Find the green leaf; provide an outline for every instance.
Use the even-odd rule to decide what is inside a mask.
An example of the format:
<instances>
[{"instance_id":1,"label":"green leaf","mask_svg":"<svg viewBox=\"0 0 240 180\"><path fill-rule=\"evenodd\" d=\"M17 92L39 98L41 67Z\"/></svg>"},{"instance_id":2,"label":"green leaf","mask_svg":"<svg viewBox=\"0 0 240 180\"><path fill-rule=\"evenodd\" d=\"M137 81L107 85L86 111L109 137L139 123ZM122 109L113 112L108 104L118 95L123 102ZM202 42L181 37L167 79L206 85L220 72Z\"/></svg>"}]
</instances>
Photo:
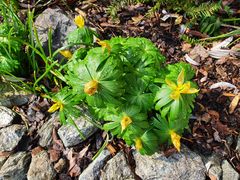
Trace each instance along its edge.
<instances>
[{"instance_id":1,"label":"green leaf","mask_svg":"<svg viewBox=\"0 0 240 180\"><path fill-rule=\"evenodd\" d=\"M67 39L68 43L71 44L84 44L89 45L93 43L93 38L94 32L88 28L84 27L85 28L78 28L68 34Z\"/></svg>"}]
</instances>

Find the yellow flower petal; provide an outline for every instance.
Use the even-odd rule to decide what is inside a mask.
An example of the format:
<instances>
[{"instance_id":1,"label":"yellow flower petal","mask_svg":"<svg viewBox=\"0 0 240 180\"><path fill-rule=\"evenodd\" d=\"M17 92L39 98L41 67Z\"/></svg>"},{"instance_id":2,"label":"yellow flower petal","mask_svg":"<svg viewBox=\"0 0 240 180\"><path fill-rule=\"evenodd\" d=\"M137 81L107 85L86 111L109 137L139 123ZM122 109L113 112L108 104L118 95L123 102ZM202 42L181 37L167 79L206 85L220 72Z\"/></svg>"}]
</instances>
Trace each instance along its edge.
<instances>
[{"instance_id":1,"label":"yellow flower petal","mask_svg":"<svg viewBox=\"0 0 240 180\"><path fill-rule=\"evenodd\" d=\"M183 94L189 90L190 88L190 82L189 81L179 86L178 88L181 94L182 92Z\"/></svg>"},{"instance_id":2,"label":"yellow flower petal","mask_svg":"<svg viewBox=\"0 0 240 180\"><path fill-rule=\"evenodd\" d=\"M190 89L187 90L189 91L185 91L184 94L193 94L199 92L199 90L194 88L190 88Z\"/></svg>"},{"instance_id":3,"label":"yellow flower petal","mask_svg":"<svg viewBox=\"0 0 240 180\"><path fill-rule=\"evenodd\" d=\"M126 129L132 122L132 119L128 116L124 116L121 121L121 123L122 131Z\"/></svg>"},{"instance_id":4,"label":"yellow flower petal","mask_svg":"<svg viewBox=\"0 0 240 180\"><path fill-rule=\"evenodd\" d=\"M172 89L176 89L177 87L177 85L173 82L171 80L165 79L166 84Z\"/></svg>"},{"instance_id":5,"label":"yellow flower petal","mask_svg":"<svg viewBox=\"0 0 240 180\"><path fill-rule=\"evenodd\" d=\"M182 85L184 82L184 70L182 69L178 76L177 81L177 85Z\"/></svg>"},{"instance_id":6,"label":"yellow flower petal","mask_svg":"<svg viewBox=\"0 0 240 180\"><path fill-rule=\"evenodd\" d=\"M103 41L101 41L101 40L97 38L96 41L102 48L104 52L105 49L109 50L108 51L109 54L111 51L111 47L107 42Z\"/></svg>"},{"instance_id":7,"label":"yellow flower petal","mask_svg":"<svg viewBox=\"0 0 240 180\"><path fill-rule=\"evenodd\" d=\"M171 140L175 148L180 152L180 148L181 144L180 142L181 136L176 133L172 130L170 130L170 132Z\"/></svg>"},{"instance_id":8,"label":"yellow flower petal","mask_svg":"<svg viewBox=\"0 0 240 180\"><path fill-rule=\"evenodd\" d=\"M72 55L71 51L67 50L61 50L59 53L66 58L69 59L73 56Z\"/></svg>"},{"instance_id":9,"label":"yellow flower petal","mask_svg":"<svg viewBox=\"0 0 240 180\"><path fill-rule=\"evenodd\" d=\"M63 104L61 102L57 102L55 103L49 108L48 112L52 113L53 112L57 111L59 108L62 112L63 108Z\"/></svg>"},{"instance_id":10,"label":"yellow flower petal","mask_svg":"<svg viewBox=\"0 0 240 180\"><path fill-rule=\"evenodd\" d=\"M79 15L75 17L74 21L76 25L80 28L83 28L85 23L84 20L83 16Z\"/></svg>"},{"instance_id":11,"label":"yellow flower petal","mask_svg":"<svg viewBox=\"0 0 240 180\"><path fill-rule=\"evenodd\" d=\"M89 95L91 96L92 95L96 93L98 88L98 83L99 85L98 81L94 80L92 80L90 81L84 85L84 92Z\"/></svg>"},{"instance_id":12,"label":"yellow flower petal","mask_svg":"<svg viewBox=\"0 0 240 180\"><path fill-rule=\"evenodd\" d=\"M138 151L142 149L143 147L142 142L140 138L136 138L138 139L135 139L135 146Z\"/></svg>"},{"instance_id":13,"label":"yellow flower petal","mask_svg":"<svg viewBox=\"0 0 240 180\"><path fill-rule=\"evenodd\" d=\"M171 98L175 100L178 100L180 96L180 91L176 90L177 91L173 91L170 95Z\"/></svg>"}]
</instances>

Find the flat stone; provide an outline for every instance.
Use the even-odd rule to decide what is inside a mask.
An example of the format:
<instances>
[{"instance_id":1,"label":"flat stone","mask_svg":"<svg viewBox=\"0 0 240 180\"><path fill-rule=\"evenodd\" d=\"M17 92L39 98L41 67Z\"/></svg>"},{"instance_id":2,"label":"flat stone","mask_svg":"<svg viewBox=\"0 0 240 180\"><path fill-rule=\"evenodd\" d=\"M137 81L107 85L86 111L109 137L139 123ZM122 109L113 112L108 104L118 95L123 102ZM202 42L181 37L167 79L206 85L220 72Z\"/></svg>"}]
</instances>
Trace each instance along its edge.
<instances>
[{"instance_id":1,"label":"flat stone","mask_svg":"<svg viewBox=\"0 0 240 180\"><path fill-rule=\"evenodd\" d=\"M79 180L90 180L99 179L100 174L101 170L105 164L108 159L110 155L110 153L107 149L103 150L97 158L82 172L79 177Z\"/></svg>"},{"instance_id":2,"label":"flat stone","mask_svg":"<svg viewBox=\"0 0 240 180\"><path fill-rule=\"evenodd\" d=\"M46 53L49 54L48 51L48 32L51 27L52 35L52 49L53 51L57 50L57 49L67 45L66 37L69 33L70 32L77 28L77 27L71 18L68 17L61 9L57 7L58 8L52 9L53 8L48 8L41 13L36 19L35 24L38 33L39 39Z\"/></svg>"},{"instance_id":3,"label":"flat stone","mask_svg":"<svg viewBox=\"0 0 240 180\"><path fill-rule=\"evenodd\" d=\"M12 108L14 106L20 106L25 104L28 103L30 93L26 91L22 90L21 90L10 85L9 83L3 82L0 81L0 105L3 106L10 108Z\"/></svg>"},{"instance_id":4,"label":"flat stone","mask_svg":"<svg viewBox=\"0 0 240 180\"><path fill-rule=\"evenodd\" d=\"M111 159L108 161L104 167L100 176L100 180L121 180L125 179L130 180L134 180L134 175L130 168L129 167L127 163L127 161L125 157L123 152L121 151Z\"/></svg>"},{"instance_id":5,"label":"flat stone","mask_svg":"<svg viewBox=\"0 0 240 180\"><path fill-rule=\"evenodd\" d=\"M15 125L10 126L0 129L0 144L1 144L0 148L0 152L3 151L11 151L16 147L26 131L26 127L22 125L15 124Z\"/></svg>"},{"instance_id":6,"label":"flat stone","mask_svg":"<svg viewBox=\"0 0 240 180\"><path fill-rule=\"evenodd\" d=\"M16 117L16 113L14 112L10 109L3 106L0 106L0 128L5 127L11 125L15 117Z\"/></svg>"},{"instance_id":7,"label":"flat stone","mask_svg":"<svg viewBox=\"0 0 240 180\"><path fill-rule=\"evenodd\" d=\"M43 125L38 131L38 135L40 136L39 143L40 146L44 147L48 147L52 145L52 133L54 126L54 121L58 120L58 118L59 114L57 113L53 113L55 114L52 114L50 119L46 122Z\"/></svg>"},{"instance_id":8,"label":"flat stone","mask_svg":"<svg viewBox=\"0 0 240 180\"><path fill-rule=\"evenodd\" d=\"M222 163L222 167L223 173L222 180L239 180L240 176L239 173L234 170L230 163L226 160L225 159Z\"/></svg>"},{"instance_id":9,"label":"flat stone","mask_svg":"<svg viewBox=\"0 0 240 180\"><path fill-rule=\"evenodd\" d=\"M79 133L76 128L72 125L67 124L69 125L64 125L59 128L58 130L58 134L61 140L62 140L65 147L70 147L78 144L84 141L84 140L79 134ZM83 115L78 118L79 119L74 120L74 121L84 136L85 137L87 138L91 136L97 129L94 125L89 122L88 119L89 117Z\"/></svg>"},{"instance_id":10,"label":"flat stone","mask_svg":"<svg viewBox=\"0 0 240 180\"><path fill-rule=\"evenodd\" d=\"M26 173L27 173L30 162L31 157L29 153L23 152L18 152L18 153L11 155L6 161L2 167L0 171L0 179L9 180L23 180L27 179Z\"/></svg>"},{"instance_id":11,"label":"flat stone","mask_svg":"<svg viewBox=\"0 0 240 180\"><path fill-rule=\"evenodd\" d=\"M47 152L45 150L41 150L43 151L37 153L36 155L32 155L32 158L31 162L30 167L27 173L27 179L30 180L50 180L55 179L56 175L56 172L55 172L53 167L49 159Z\"/></svg>"},{"instance_id":12,"label":"flat stone","mask_svg":"<svg viewBox=\"0 0 240 180\"><path fill-rule=\"evenodd\" d=\"M208 156L202 156L203 161L207 170L208 175L209 177L213 177L217 180L221 180L222 174L221 162L220 158L216 155L212 154L214 155Z\"/></svg>"},{"instance_id":13,"label":"flat stone","mask_svg":"<svg viewBox=\"0 0 240 180\"><path fill-rule=\"evenodd\" d=\"M165 157L163 153L155 153L154 155L150 156L144 156L137 152L134 153L135 163L136 161L136 167L135 171L138 176L143 179L160 180L167 180L171 179L178 180L205 180L205 171L206 173L205 167L200 156L186 148L187 147L182 147L181 151L180 153L176 153L168 157Z\"/></svg>"}]
</instances>

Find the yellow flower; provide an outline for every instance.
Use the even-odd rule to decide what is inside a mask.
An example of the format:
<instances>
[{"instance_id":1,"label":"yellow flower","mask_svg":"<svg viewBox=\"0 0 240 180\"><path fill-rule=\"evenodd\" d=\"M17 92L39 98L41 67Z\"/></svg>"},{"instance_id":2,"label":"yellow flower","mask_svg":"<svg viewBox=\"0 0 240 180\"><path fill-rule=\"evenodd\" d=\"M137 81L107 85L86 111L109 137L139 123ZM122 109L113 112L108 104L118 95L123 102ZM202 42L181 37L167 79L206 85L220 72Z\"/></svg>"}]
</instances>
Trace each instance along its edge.
<instances>
[{"instance_id":1,"label":"yellow flower","mask_svg":"<svg viewBox=\"0 0 240 180\"><path fill-rule=\"evenodd\" d=\"M142 149L143 147L142 142L140 138L136 138L135 141L135 146L138 151Z\"/></svg>"},{"instance_id":2,"label":"yellow flower","mask_svg":"<svg viewBox=\"0 0 240 180\"><path fill-rule=\"evenodd\" d=\"M96 93L98 88L98 81L94 80L92 80L90 81L84 85L84 92L89 95L91 96L92 95Z\"/></svg>"},{"instance_id":3,"label":"yellow flower","mask_svg":"<svg viewBox=\"0 0 240 180\"><path fill-rule=\"evenodd\" d=\"M190 87L190 83L189 81L185 83L184 82L184 71L182 70L178 76L177 80L177 84L176 84L173 82L167 79L165 81L168 86L172 89L172 93L171 93L170 97L175 100L178 100L181 94L193 94L198 92L200 90L193 88Z\"/></svg>"},{"instance_id":4,"label":"yellow flower","mask_svg":"<svg viewBox=\"0 0 240 180\"><path fill-rule=\"evenodd\" d=\"M71 51L67 50L61 50L60 53L61 55L68 59L69 59L73 56L72 55Z\"/></svg>"},{"instance_id":5,"label":"yellow flower","mask_svg":"<svg viewBox=\"0 0 240 180\"><path fill-rule=\"evenodd\" d=\"M121 123L122 131L126 129L132 122L132 119L128 116L124 116L121 121Z\"/></svg>"},{"instance_id":6,"label":"yellow flower","mask_svg":"<svg viewBox=\"0 0 240 180\"><path fill-rule=\"evenodd\" d=\"M75 17L74 21L76 25L80 28L83 28L85 23L84 20L83 16L79 15Z\"/></svg>"},{"instance_id":7,"label":"yellow flower","mask_svg":"<svg viewBox=\"0 0 240 180\"><path fill-rule=\"evenodd\" d=\"M101 40L97 38L96 41L102 48L104 52L105 48L106 50L107 48L109 55L111 51L111 49L110 45L106 42L105 41L101 41Z\"/></svg>"},{"instance_id":8,"label":"yellow flower","mask_svg":"<svg viewBox=\"0 0 240 180\"><path fill-rule=\"evenodd\" d=\"M171 140L175 148L180 152L180 146L181 146L180 142L181 136L176 133L172 130L169 131L171 138Z\"/></svg>"},{"instance_id":9,"label":"yellow flower","mask_svg":"<svg viewBox=\"0 0 240 180\"><path fill-rule=\"evenodd\" d=\"M63 103L59 101L54 101L55 103L49 108L48 112L52 113L53 112L57 111L59 108L61 112L63 109Z\"/></svg>"}]
</instances>

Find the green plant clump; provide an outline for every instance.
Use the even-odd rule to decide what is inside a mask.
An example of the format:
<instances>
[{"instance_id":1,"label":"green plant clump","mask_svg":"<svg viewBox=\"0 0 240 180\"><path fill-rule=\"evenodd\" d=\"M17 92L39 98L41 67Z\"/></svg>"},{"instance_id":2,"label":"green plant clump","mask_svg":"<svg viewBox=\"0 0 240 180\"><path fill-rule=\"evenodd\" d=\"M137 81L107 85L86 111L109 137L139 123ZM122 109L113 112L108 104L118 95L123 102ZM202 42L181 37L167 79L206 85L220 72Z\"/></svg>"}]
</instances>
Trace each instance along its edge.
<instances>
[{"instance_id":1,"label":"green plant clump","mask_svg":"<svg viewBox=\"0 0 240 180\"><path fill-rule=\"evenodd\" d=\"M0 28L0 36L1 40L0 47L0 70L0 74L11 74L17 71L22 62L17 58L17 54L23 54L22 49L24 46L28 47L27 56L30 72L33 72L33 78L32 89L43 92L54 102L49 111L50 113L58 110L60 115L60 120L62 124L70 123L77 128L74 119L80 115L80 110L78 105L86 104L97 120L91 121L96 126L103 129L124 140L130 146L134 145L140 153L150 155L157 151L161 144L167 142L174 145L180 151L180 141L183 131L188 128L188 120L193 108L193 103L197 93L196 84L191 81L194 75L194 72L190 65L181 62L173 65L165 65L165 57L160 53L158 48L149 40L145 38L129 38L115 37L109 40L94 40L98 35L92 30L84 25L84 18L80 16L75 17L75 23L79 27L67 36L68 46L61 48L51 53L51 29L49 33L49 55L46 55L38 38L35 26L31 27L33 20L33 12L28 13L27 29L17 17L15 20L8 18L8 13L4 12L4 8L7 4L2 1L1 13L6 16ZM50 88L43 85L43 80L48 81L50 86L53 84L60 89L58 93L49 93ZM39 66L36 60L36 54L42 59L43 66ZM59 60L54 57L59 53L63 55L65 59ZM13 9L6 8L12 17L16 16ZM73 53L67 49L74 46L78 49ZM13 26L16 23L11 29L3 30L9 28L7 23L8 19ZM29 32L27 40L24 40L26 31ZM80 134L84 140L83 134L77 129Z\"/></svg>"},{"instance_id":2,"label":"green plant clump","mask_svg":"<svg viewBox=\"0 0 240 180\"><path fill-rule=\"evenodd\" d=\"M0 25L0 75L3 74L15 74L22 73L23 71L21 67L21 64L23 64L24 54L22 50L22 44L11 38L22 38L22 39L26 38L27 34L26 30L24 25L16 14L17 8L16 4L14 4L14 1L10 2L5 2L2 0L0 3L0 16L3 17L3 21Z\"/></svg>"},{"instance_id":3,"label":"green plant clump","mask_svg":"<svg viewBox=\"0 0 240 180\"><path fill-rule=\"evenodd\" d=\"M76 43L88 44L78 49L71 55L71 51L65 50L62 54L69 59L66 67L64 70L65 73L64 78L68 87L63 89L53 97L55 103L50 109L51 113L59 108L62 122L67 123L71 114L70 109L77 104L86 103L98 119L104 119L103 129L110 132L120 138L124 139L129 146L134 145L140 153L149 155L154 153L159 147L159 145L167 141L173 144L180 151L180 139L184 129L188 128L188 120L193 108L193 104L197 91L195 83L191 82L194 72L190 65L181 62L176 64L165 66L165 58L150 40L143 38L127 38L117 37L104 41L97 40L99 47L93 42L93 38L86 38L94 35L89 29L81 25L78 29L68 35L68 39L78 39L80 34L82 38ZM73 42L69 41L70 45ZM100 121L95 123L100 124Z\"/></svg>"}]
</instances>

